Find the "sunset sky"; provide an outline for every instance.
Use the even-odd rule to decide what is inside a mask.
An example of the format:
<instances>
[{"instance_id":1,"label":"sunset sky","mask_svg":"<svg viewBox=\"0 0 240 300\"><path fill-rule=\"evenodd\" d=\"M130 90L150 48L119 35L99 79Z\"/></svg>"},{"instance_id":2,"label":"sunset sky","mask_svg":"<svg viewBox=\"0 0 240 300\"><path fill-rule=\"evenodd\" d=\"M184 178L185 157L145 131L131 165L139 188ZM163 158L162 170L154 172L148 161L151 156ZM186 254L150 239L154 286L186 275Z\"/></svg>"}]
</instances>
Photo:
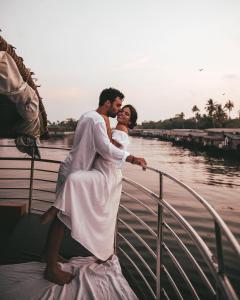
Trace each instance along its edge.
<instances>
[{"instance_id":1,"label":"sunset sky","mask_svg":"<svg viewBox=\"0 0 240 300\"><path fill-rule=\"evenodd\" d=\"M63 120L69 117L78 118L84 112L96 108L101 90L111 86L119 89L126 95L125 102L133 104L139 112L139 122L146 120L157 120L169 118L183 111L187 117L192 116L191 107L196 104L202 111L209 97L222 104L231 99L235 105L232 114L234 118L240 108L240 0L197 0L167 0L124 0L120 1L108 0L95 1L69 0L37 0L1 0L0 19L1 34L8 42L16 47L16 52L24 58L25 64L35 72L46 109L50 121Z\"/></svg>"}]
</instances>

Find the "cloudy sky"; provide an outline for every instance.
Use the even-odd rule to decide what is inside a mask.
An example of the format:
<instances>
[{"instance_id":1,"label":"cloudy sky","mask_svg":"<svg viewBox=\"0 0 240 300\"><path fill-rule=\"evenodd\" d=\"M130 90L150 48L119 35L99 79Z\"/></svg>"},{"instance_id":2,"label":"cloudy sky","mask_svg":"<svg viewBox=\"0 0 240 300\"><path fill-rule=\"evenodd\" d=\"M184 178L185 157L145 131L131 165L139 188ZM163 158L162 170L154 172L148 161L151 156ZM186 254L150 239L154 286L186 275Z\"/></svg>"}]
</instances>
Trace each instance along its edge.
<instances>
[{"instance_id":1,"label":"cloudy sky","mask_svg":"<svg viewBox=\"0 0 240 300\"><path fill-rule=\"evenodd\" d=\"M96 108L100 91L110 86L120 89L126 96L125 103L132 103L139 111L139 121L148 120L157 120L169 118L183 111L188 118L192 115L191 108L196 104L202 111L209 97L222 104L231 99L235 105L232 116L237 116L237 112L240 108L240 0L234 0L123 0L119 1L111 0L37 0L1 0L0 21L1 34L7 41L15 46L17 53L23 57L26 65L34 71L41 87L39 91L43 99L50 121L63 120L69 117L78 118L85 111Z\"/></svg>"}]
</instances>

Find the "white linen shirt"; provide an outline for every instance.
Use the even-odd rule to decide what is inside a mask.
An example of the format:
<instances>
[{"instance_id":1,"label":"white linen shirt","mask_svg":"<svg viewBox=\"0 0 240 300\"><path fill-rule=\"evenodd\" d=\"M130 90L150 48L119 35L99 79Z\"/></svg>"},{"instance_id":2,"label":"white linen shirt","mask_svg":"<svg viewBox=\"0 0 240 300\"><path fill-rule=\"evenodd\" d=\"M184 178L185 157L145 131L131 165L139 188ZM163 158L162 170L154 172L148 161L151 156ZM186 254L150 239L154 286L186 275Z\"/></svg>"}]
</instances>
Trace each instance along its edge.
<instances>
[{"instance_id":1,"label":"white linen shirt","mask_svg":"<svg viewBox=\"0 0 240 300\"><path fill-rule=\"evenodd\" d=\"M76 171L81 170L90 170L92 166L94 160L97 154L101 156L106 160L110 161L115 162L118 167L121 167L129 154L127 151L118 148L110 142L109 138L107 134L106 126L105 122L103 118L98 112L94 111L90 111L82 115L78 122L74 137L73 145L69 153L66 158L61 164L59 172L58 185L61 185L68 175Z\"/></svg>"}]
</instances>

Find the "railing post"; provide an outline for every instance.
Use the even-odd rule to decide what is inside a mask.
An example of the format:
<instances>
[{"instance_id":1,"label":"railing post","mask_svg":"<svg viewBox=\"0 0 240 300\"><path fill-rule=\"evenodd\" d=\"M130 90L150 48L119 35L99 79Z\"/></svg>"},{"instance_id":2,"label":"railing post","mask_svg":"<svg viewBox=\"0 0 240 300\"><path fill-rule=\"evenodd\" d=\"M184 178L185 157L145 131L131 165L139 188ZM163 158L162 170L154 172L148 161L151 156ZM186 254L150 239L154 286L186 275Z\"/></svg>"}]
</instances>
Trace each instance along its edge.
<instances>
[{"instance_id":1,"label":"railing post","mask_svg":"<svg viewBox=\"0 0 240 300\"><path fill-rule=\"evenodd\" d=\"M222 241L222 237L221 230L219 227L218 223L216 221L214 222L215 228L216 246L217 259L218 265L218 273L220 276L224 274L224 261L223 256ZM218 286L216 289L217 295L217 299L220 299L220 291Z\"/></svg>"},{"instance_id":2,"label":"railing post","mask_svg":"<svg viewBox=\"0 0 240 300\"><path fill-rule=\"evenodd\" d=\"M117 215L116 223L115 227L114 242L114 253L116 256L117 252L117 240L118 226L118 213Z\"/></svg>"},{"instance_id":3,"label":"railing post","mask_svg":"<svg viewBox=\"0 0 240 300\"><path fill-rule=\"evenodd\" d=\"M160 300L161 296L161 276L162 256L162 234L163 214L163 208L161 204L158 204L158 211L157 230L157 253L156 272L156 299L159 300ZM159 198L160 202L162 200L163 192L163 177L162 173L160 173L159 182Z\"/></svg>"},{"instance_id":4,"label":"railing post","mask_svg":"<svg viewBox=\"0 0 240 300\"><path fill-rule=\"evenodd\" d=\"M34 155L35 151L34 147L33 145L32 150L31 164L30 175L30 179L29 194L29 198L28 213L31 213L32 199L33 186L34 174L34 167L35 157L35 153Z\"/></svg>"}]
</instances>

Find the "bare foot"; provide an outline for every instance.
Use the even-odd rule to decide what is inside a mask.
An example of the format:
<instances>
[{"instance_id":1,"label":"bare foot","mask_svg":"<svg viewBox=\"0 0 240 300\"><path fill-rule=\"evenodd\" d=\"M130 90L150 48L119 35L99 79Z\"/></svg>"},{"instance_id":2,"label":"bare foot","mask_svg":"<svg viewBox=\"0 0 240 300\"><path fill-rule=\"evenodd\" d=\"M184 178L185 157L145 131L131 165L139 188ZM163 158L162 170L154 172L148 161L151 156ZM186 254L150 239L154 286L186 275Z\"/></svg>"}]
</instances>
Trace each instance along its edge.
<instances>
[{"instance_id":1,"label":"bare foot","mask_svg":"<svg viewBox=\"0 0 240 300\"><path fill-rule=\"evenodd\" d=\"M40 223L42 224L46 224L54 219L57 214L59 210L56 207L52 206L42 215L41 215L40 219Z\"/></svg>"},{"instance_id":2,"label":"bare foot","mask_svg":"<svg viewBox=\"0 0 240 300\"><path fill-rule=\"evenodd\" d=\"M49 281L56 284L60 285L69 284L75 276L74 274L61 270L60 266L58 265L54 266L56 267L51 267L47 266L44 273L44 278Z\"/></svg>"}]
</instances>

